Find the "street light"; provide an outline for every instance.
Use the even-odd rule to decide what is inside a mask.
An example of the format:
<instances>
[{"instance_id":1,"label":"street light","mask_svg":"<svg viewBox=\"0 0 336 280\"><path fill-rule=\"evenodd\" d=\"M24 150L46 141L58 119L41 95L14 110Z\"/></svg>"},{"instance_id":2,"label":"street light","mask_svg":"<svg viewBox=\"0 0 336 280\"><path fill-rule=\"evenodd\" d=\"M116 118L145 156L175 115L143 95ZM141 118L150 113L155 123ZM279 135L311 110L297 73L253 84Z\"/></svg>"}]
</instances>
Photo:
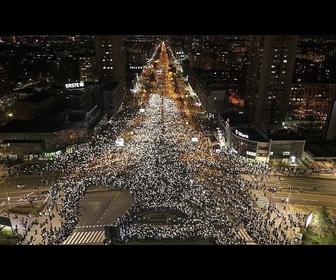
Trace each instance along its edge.
<instances>
[{"instance_id":1,"label":"street light","mask_svg":"<svg viewBox=\"0 0 336 280\"><path fill-rule=\"evenodd\" d=\"M52 226L53 228L52 223L51 210L49 206L48 208L48 212L50 227L50 231L51 233L53 229Z\"/></svg>"},{"instance_id":2,"label":"street light","mask_svg":"<svg viewBox=\"0 0 336 280\"><path fill-rule=\"evenodd\" d=\"M10 197L8 196L7 187L6 186L7 182L4 184L7 198L8 202L9 209L11 207L10 204Z\"/></svg>"},{"instance_id":3,"label":"street light","mask_svg":"<svg viewBox=\"0 0 336 280\"><path fill-rule=\"evenodd\" d=\"M288 184L289 191L288 196L286 199L286 209L288 209L289 199L291 192L291 185Z\"/></svg>"}]
</instances>

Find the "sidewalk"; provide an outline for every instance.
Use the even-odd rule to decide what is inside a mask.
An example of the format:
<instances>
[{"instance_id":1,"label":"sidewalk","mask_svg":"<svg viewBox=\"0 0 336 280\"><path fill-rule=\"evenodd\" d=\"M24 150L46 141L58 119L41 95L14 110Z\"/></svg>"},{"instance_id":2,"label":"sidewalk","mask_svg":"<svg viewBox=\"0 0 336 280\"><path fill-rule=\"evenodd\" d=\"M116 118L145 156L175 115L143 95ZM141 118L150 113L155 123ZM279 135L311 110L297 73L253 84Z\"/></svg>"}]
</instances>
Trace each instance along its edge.
<instances>
[{"instance_id":1,"label":"sidewalk","mask_svg":"<svg viewBox=\"0 0 336 280\"><path fill-rule=\"evenodd\" d=\"M275 219L276 223L272 227L280 229L280 228L284 229L285 225L282 224L283 222L282 218L277 215L276 211L272 211L272 213L270 216L268 209L269 205L274 205L284 218L288 221L290 216L295 218L298 212L302 218L303 213L308 216L311 211L302 207L299 208L289 204L286 205L286 202L280 203L274 203L268 199L266 193L260 190L251 190L252 195L256 198L254 200L256 207L258 207L263 216L265 217L269 216L268 221ZM286 233L290 240L294 240L300 230L299 229L303 226L299 226L295 228L290 226ZM300 224L303 225L304 221L300 218ZM281 222L281 228L279 226Z\"/></svg>"},{"instance_id":2,"label":"sidewalk","mask_svg":"<svg viewBox=\"0 0 336 280\"><path fill-rule=\"evenodd\" d=\"M308 177L311 178L328 179L336 180L336 172L335 174L331 173L316 173L301 175L290 175L278 172L270 172L269 174L271 175L283 177L291 177L304 178Z\"/></svg>"},{"instance_id":3,"label":"sidewalk","mask_svg":"<svg viewBox=\"0 0 336 280\"><path fill-rule=\"evenodd\" d=\"M56 229L60 229L62 219L56 210L61 208L61 203L60 199L57 203L57 208L56 206L49 212L46 206L44 207L39 216L20 214L9 213L13 231L17 230L24 238L22 245L32 245L47 244L47 237L54 235Z\"/></svg>"}]
</instances>

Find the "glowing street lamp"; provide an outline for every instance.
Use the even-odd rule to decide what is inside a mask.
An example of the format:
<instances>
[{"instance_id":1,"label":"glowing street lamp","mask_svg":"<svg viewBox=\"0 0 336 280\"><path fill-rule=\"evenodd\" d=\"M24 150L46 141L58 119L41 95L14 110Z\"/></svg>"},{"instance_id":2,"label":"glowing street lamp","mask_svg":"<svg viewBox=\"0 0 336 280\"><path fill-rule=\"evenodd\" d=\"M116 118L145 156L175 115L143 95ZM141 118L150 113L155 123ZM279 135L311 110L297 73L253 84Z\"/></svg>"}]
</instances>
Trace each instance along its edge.
<instances>
[{"instance_id":1,"label":"glowing street lamp","mask_svg":"<svg viewBox=\"0 0 336 280\"><path fill-rule=\"evenodd\" d=\"M288 209L289 199L291 192L291 185L288 185L289 189L288 197L286 199L286 209Z\"/></svg>"},{"instance_id":2,"label":"glowing street lamp","mask_svg":"<svg viewBox=\"0 0 336 280\"><path fill-rule=\"evenodd\" d=\"M6 194L8 202L9 209L11 207L10 204L10 197L8 195L6 183L5 182L5 186L4 184L5 188Z\"/></svg>"},{"instance_id":3,"label":"glowing street lamp","mask_svg":"<svg viewBox=\"0 0 336 280\"><path fill-rule=\"evenodd\" d=\"M307 217L305 221L305 228L307 228L312 221L313 214L312 210Z\"/></svg>"}]
</instances>

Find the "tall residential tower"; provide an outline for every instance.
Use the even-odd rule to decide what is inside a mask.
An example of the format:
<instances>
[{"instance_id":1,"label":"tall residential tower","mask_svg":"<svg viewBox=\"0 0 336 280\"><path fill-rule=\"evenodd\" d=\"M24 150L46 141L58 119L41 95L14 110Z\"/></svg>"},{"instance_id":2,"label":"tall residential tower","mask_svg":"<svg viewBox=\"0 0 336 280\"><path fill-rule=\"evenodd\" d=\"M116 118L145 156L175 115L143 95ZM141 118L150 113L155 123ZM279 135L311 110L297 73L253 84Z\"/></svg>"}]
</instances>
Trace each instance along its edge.
<instances>
[{"instance_id":1,"label":"tall residential tower","mask_svg":"<svg viewBox=\"0 0 336 280\"><path fill-rule=\"evenodd\" d=\"M8 76L8 74L4 67L1 64L0 67L0 96L3 95L5 95L12 92L11 88L10 83Z\"/></svg>"},{"instance_id":2,"label":"tall residential tower","mask_svg":"<svg viewBox=\"0 0 336 280\"><path fill-rule=\"evenodd\" d=\"M121 35L96 35L95 38L95 44L97 64L97 77L99 81L104 82L116 82L121 83L125 91L126 89L126 84L125 61L125 53L124 48L123 39Z\"/></svg>"},{"instance_id":3,"label":"tall residential tower","mask_svg":"<svg viewBox=\"0 0 336 280\"><path fill-rule=\"evenodd\" d=\"M261 129L268 131L275 129L281 128L286 116L290 90L293 74L297 50L299 35L255 35L252 39L249 56L249 63L247 73L245 111L250 120Z\"/></svg>"}]
</instances>

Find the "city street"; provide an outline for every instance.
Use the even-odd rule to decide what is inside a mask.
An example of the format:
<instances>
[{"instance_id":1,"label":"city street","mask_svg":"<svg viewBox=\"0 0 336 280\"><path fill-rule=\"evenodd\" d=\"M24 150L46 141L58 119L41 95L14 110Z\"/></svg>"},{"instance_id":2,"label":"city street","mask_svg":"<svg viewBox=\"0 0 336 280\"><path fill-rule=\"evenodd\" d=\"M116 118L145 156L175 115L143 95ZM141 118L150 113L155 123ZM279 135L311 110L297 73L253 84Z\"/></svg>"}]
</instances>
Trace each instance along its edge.
<instances>
[{"instance_id":1,"label":"city street","mask_svg":"<svg viewBox=\"0 0 336 280\"><path fill-rule=\"evenodd\" d=\"M326 177L321 176L320 178L308 176L280 176L280 180L277 175L270 175L270 178L266 177L261 181L259 177L259 182L265 183L267 189L274 188L278 191L274 193L267 191L267 196L274 202L281 202L281 199L286 199L288 196L290 200L290 204L306 206L306 207L313 206L324 206L329 207L335 212L334 207L336 210L336 202L335 198L336 194L336 179L330 176Z\"/></svg>"},{"instance_id":2,"label":"city street","mask_svg":"<svg viewBox=\"0 0 336 280\"><path fill-rule=\"evenodd\" d=\"M187 240L196 241L205 239L215 245L242 245L249 244L272 245L294 245L299 243L297 236L298 228L303 227L309 208L321 206L336 207L333 197L336 193L333 180L324 179L273 175L267 165L248 162L225 147L215 152L208 140L214 132L209 119L196 117L203 112L201 108L193 106L184 89L185 85L171 68L171 61L166 46L162 44L156 66L151 68L155 82L150 82L148 76L140 79L143 87L136 95L136 102L131 101L119 115L107 123L101 133L95 135L94 144L75 150L71 153L62 152L48 172L3 179L0 190L0 201L4 215L8 208L20 202L33 203L44 202L45 206L38 216L9 214L16 227L26 236L23 244L64 245L105 244L104 226L113 225L120 231L120 244L135 241ZM158 224L149 222L154 217L159 217L165 221ZM38 200L28 201L33 196L38 196ZM149 219L139 223L142 216Z\"/></svg>"},{"instance_id":3,"label":"city street","mask_svg":"<svg viewBox=\"0 0 336 280\"><path fill-rule=\"evenodd\" d=\"M105 226L110 226L127 210L131 207L134 201L131 195L127 192L123 191L107 190L104 188L91 187L81 201L80 220L73 232L62 244L65 245L103 245L105 240Z\"/></svg>"}]
</instances>

